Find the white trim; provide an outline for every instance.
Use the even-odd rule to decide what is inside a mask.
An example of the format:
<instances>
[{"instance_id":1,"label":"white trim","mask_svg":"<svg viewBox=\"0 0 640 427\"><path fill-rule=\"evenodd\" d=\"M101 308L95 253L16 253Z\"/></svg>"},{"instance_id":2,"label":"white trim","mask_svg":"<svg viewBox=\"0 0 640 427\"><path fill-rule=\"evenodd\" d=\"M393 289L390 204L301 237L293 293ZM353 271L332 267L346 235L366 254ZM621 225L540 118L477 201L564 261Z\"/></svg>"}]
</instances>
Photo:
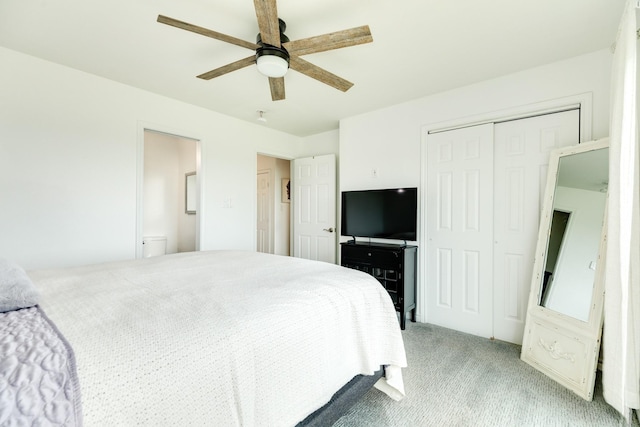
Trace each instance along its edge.
<instances>
[{"instance_id":1,"label":"white trim","mask_svg":"<svg viewBox=\"0 0 640 427\"><path fill-rule=\"evenodd\" d=\"M426 194L427 173L426 169L427 161L427 155L426 142L428 131L421 132L420 153L420 184L418 194L418 204L419 208L418 217L418 247L416 269L417 267L416 276L417 283L416 290L416 304L415 313L417 322L423 323L427 323L427 316L426 309L427 305L426 290L426 272L425 268L426 258L422 253L427 248L426 215L427 210L426 201Z\"/></svg>"},{"instance_id":2,"label":"white trim","mask_svg":"<svg viewBox=\"0 0 640 427\"><path fill-rule=\"evenodd\" d=\"M583 142L592 140L592 126L593 94L589 92L572 96L509 108L451 120L429 124L422 126L423 134L442 132L455 129L489 123L497 123L564 111L580 108L580 142Z\"/></svg>"},{"instance_id":3,"label":"white trim","mask_svg":"<svg viewBox=\"0 0 640 427\"><path fill-rule=\"evenodd\" d=\"M429 134L435 134L468 127L472 127L487 124L498 124L523 119L527 119L529 118L569 111L579 110L582 106L579 104L573 104L575 105L570 105L563 108L562 107L545 110L537 111L527 114L518 115L500 118L477 122L468 123L464 125L435 129L428 131Z\"/></svg>"},{"instance_id":4,"label":"white trim","mask_svg":"<svg viewBox=\"0 0 640 427\"><path fill-rule=\"evenodd\" d=\"M259 151L255 153L258 155L268 157L272 157L277 159L288 160L290 161L295 159L295 157L290 155L286 155L281 153L264 151Z\"/></svg>"},{"instance_id":5,"label":"white trim","mask_svg":"<svg viewBox=\"0 0 640 427\"><path fill-rule=\"evenodd\" d=\"M426 124L421 127L420 156L420 179L419 204L420 208L418 237L420 246L424 251L427 245L426 220L424 213L427 212L427 198L425 193L427 184L426 166L427 162L426 145L428 134L488 123L495 123L563 111L579 107L580 142L592 141L592 133L593 95L590 91L581 94L529 104L511 107L505 109L481 113L476 115L458 118L441 122ZM426 296L425 258L419 250L417 266L418 284L416 292L416 321L424 323L428 320L426 310L427 305Z\"/></svg>"},{"instance_id":6,"label":"white trim","mask_svg":"<svg viewBox=\"0 0 640 427\"><path fill-rule=\"evenodd\" d=\"M201 238L203 229L202 224L202 218L204 218L204 212L202 212L204 194L203 189L203 176L205 171L202 167L202 151L204 146L203 139L192 134L191 132L154 123L142 121L137 121L137 128L136 161L136 221L135 250L136 258L143 258L143 222L144 214L143 210L144 202L144 143L145 131L150 131L175 136L180 138L189 139L196 141L196 186L197 190L196 205L196 217L195 250L199 252Z\"/></svg>"}]
</instances>

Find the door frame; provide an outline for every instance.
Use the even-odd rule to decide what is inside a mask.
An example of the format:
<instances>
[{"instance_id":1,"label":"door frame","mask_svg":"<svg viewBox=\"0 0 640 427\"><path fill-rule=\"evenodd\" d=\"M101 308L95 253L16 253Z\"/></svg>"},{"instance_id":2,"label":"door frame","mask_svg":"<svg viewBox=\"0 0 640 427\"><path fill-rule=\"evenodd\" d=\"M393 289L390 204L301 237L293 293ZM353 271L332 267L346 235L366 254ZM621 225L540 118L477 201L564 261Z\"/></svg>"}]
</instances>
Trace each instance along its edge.
<instances>
[{"instance_id":1,"label":"door frame","mask_svg":"<svg viewBox=\"0 0 640 427\"><path fill-rule=\"evenodd\" d=\"M536 116L544 114L555 113L570 109L579 108L580 122L580 131L579 142L592 141L592 118L593 106L592 93L589 92L561 98L529 104L510 107L505 109L491 111L461 118L426 124L421 127L420 156L420 210L421 214L419 220L419 245L423 248L419 252L417 267L418 281L416 300L417 304L416 311L416 320L423 323L427 321L426 262L425 251L428 239L425 213L427 212L427 196L426 192L427 184L427 138L430 133L439 132L488 123L496 123Z\"/></svg>"},{"instance_id":2,"label":"door frame","mask_svg":"<svg viewBox=\"0 0 640 427\"><path fill-rule=\"evenodd\" d=\"M194 140L196 143L196 218L195 247L196 251L200 251L201 231L201 220L204 216L202 211L203 175L205 172L201 162L203 145L203 138L183 129L179 129L155 123L141 121L137 121L137 128L136 161L136 213L135 258L143 258L144 196L144 148L145 132L148 131L167 134L175 137Z\"/></svg>"}]
</instances>

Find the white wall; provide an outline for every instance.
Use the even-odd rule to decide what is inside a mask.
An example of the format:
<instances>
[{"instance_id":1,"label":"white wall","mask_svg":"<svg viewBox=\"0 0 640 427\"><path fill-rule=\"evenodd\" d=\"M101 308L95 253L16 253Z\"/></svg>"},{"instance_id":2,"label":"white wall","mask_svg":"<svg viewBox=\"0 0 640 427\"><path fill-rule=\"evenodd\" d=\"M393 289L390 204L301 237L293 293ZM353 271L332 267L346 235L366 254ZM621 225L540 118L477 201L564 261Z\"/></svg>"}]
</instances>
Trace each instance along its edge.
<instances>
[{"instance_id":1,"label":"white wall","mask_svg":"<svg viewBox=\"0 0 640 427\"><path fill-rule=\"evenodd\" d=\"M333 130L305 137L298 146L296 153L296 158L310 157L316 155L334 154L338 157L340 145L340 137L339 130Z\"/></svg>"},{"instance_id":2,"label":"white wall","mask_svg":"<svg viewBox=\"0 0 640 427\"><path fill-rule=\"evenodd\" d=\"M592 100L592 121L591 138L597 139L608 135L610 74L612 56L609 50L603 50L464 87L342 120L340 124L339 171L341 191L350 190L415 186L420 188L422 170L421 159L426 130L447 125L468 123L484 117L499 118L514 110L522 111L537 104L587 94ZM418 295L424 295L424 265L421 257L418 284ZM419 257L423 255L424 243L422 239L419 221ZM418 305L418 320L425 320L424 308Z\"/></svg>"},{"instance_id":3,"label":"white wall","mask_svg":"<svg viewBox=\"0 0 640 427\"><path fill-rule=\"evenodd\" d=\"M610 82L611 52L604 50L446 92L342 120L340 124L340 185L342 190L411 186L419 186L421 169L420 164L423 129L436 124L457 121L464 124L464 119L495 112L499 116L501 111L590 92L593 100L593 139L608 135L609 88ZM374 168L377 172L376 177L371 173Z\"/></svg>"},{"instance_id":4,"label":"white wall","mask_svg":"<svg viewBox=\"0 0 640 427\"><path fill-rule=\"evenodd\" d=\"M174 208L177 212L178 222L177 245L177 252L187 252L196 250L196 233L197 227L196 222L197 214L186 214L186 174L189 173L197 172L197 141L182 138L178 138L177 142L179 149L178 157L179 161L179 175L177 178L179 185L178 199L175 204Z\"/></svg>"},{"instance_id":5,"label":"white wall","mask_svg":"<svg viewBox=\"0 0 640 427\"><path fill-rule=\"evenodd\" d=\"M145 132L144 151L144 157L143 236L163 236L167 238L166 253L177 253L178 219L178 212L175 207L179 194L179 187L178 183L179 167L177 160L179 151L179 147L173 136L152 132Z\"/></svg>"},{"instance_id":6,"label":"white wall","mask_svg":"<svg viewBox=\"0 0 640 427\"><path fill-rule=\"evenodd\" d=\"M145 127L201 140L201 249L233 248L255 250L255 191L256 153L261 153L289 159L337 152L340 189L420 186L420 145L424 126L587 92L593 96L593 138L599 138L608 134L609 77L611 56L608 50L598 52L428 97L343 120L339 130L303 138L299 138L245 122L9 50L0 47L0 193L0 256L14 259L28 268L75 265L136 257L137 203L138 145Z\"/></svg>"},{"instance_id":7,"label":"white wall","mask_svg":"<svg viewBox=\"0 0 640 427\"><path fill-rule=\"evenodd\" d=\"M144 183L143 236L163 236L167 238L166 247L166 253L186 252L195 250L196 216L185 212L185 174L196 171L196 141L156 132L147 131L144 135Z\"/></svg>"},{"instance_id":8,"label":"white wall","mask_svg":"<svg viewBox=\"0 0 640 427\"><path fill-rule=\"evenodd\" d=\"M139 145L145 127L201 140L201 249L233 248L255 250L256 156L258 152L274 153L286 158L295 158L301 139L206 110L6 49L0 48L0 230L0 257L12 258L28 269L82 264L134 258L136 253ZM224 200L231 200L231 208L225 208Z\"/></svg>"}]
</instances>

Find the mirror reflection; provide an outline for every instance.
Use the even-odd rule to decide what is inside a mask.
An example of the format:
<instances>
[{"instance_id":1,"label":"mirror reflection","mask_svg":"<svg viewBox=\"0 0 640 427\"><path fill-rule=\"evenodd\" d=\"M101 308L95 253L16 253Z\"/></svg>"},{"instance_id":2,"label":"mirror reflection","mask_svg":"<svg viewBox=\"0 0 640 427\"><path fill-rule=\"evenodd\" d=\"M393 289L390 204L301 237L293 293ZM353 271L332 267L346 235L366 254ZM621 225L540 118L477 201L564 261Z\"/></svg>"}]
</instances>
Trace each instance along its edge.
<instances>
[{"instance_id":1,"label":"mirror reflection","mask_svg":"<svg viewBox=\"0 0 640 427\"><path fill-rule=\"evenodd\" d=\"M608 148L594 150L560 157L554 195L550 229L548 237L544 273L541 280L538 304L552 310L582 321L588 321L592 299L595 275L608 190Z\"/></svg>"}]
</instances>

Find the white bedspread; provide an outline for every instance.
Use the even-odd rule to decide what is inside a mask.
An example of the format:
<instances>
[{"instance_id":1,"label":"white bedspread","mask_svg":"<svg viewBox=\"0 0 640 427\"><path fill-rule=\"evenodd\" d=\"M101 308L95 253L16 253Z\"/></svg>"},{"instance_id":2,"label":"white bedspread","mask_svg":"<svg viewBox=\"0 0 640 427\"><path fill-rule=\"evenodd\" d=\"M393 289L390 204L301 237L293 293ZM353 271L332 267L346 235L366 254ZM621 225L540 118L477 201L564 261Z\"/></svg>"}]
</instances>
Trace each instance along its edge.
<instances>
[{"instance_id":1,"label":"white bedspread","mask_svg":"<svg viewBox=\"0 0 640 427\"><path fill-rule=\"evenodd\" d=\"M188 425L211 426L292 426L326 403L335 391L356 374L371 374L383 364L390 364L387 383L378 388L397 398L404 394L400 367L406 366L405 352L394 308L388 295L375 279L363 273L330 264L250 252L230 251L199 252L69 269L28 272L41 293L41 306L74 348L82 396L83 417L86 426L171 426Z\"/></svg>"}]
</instances>

